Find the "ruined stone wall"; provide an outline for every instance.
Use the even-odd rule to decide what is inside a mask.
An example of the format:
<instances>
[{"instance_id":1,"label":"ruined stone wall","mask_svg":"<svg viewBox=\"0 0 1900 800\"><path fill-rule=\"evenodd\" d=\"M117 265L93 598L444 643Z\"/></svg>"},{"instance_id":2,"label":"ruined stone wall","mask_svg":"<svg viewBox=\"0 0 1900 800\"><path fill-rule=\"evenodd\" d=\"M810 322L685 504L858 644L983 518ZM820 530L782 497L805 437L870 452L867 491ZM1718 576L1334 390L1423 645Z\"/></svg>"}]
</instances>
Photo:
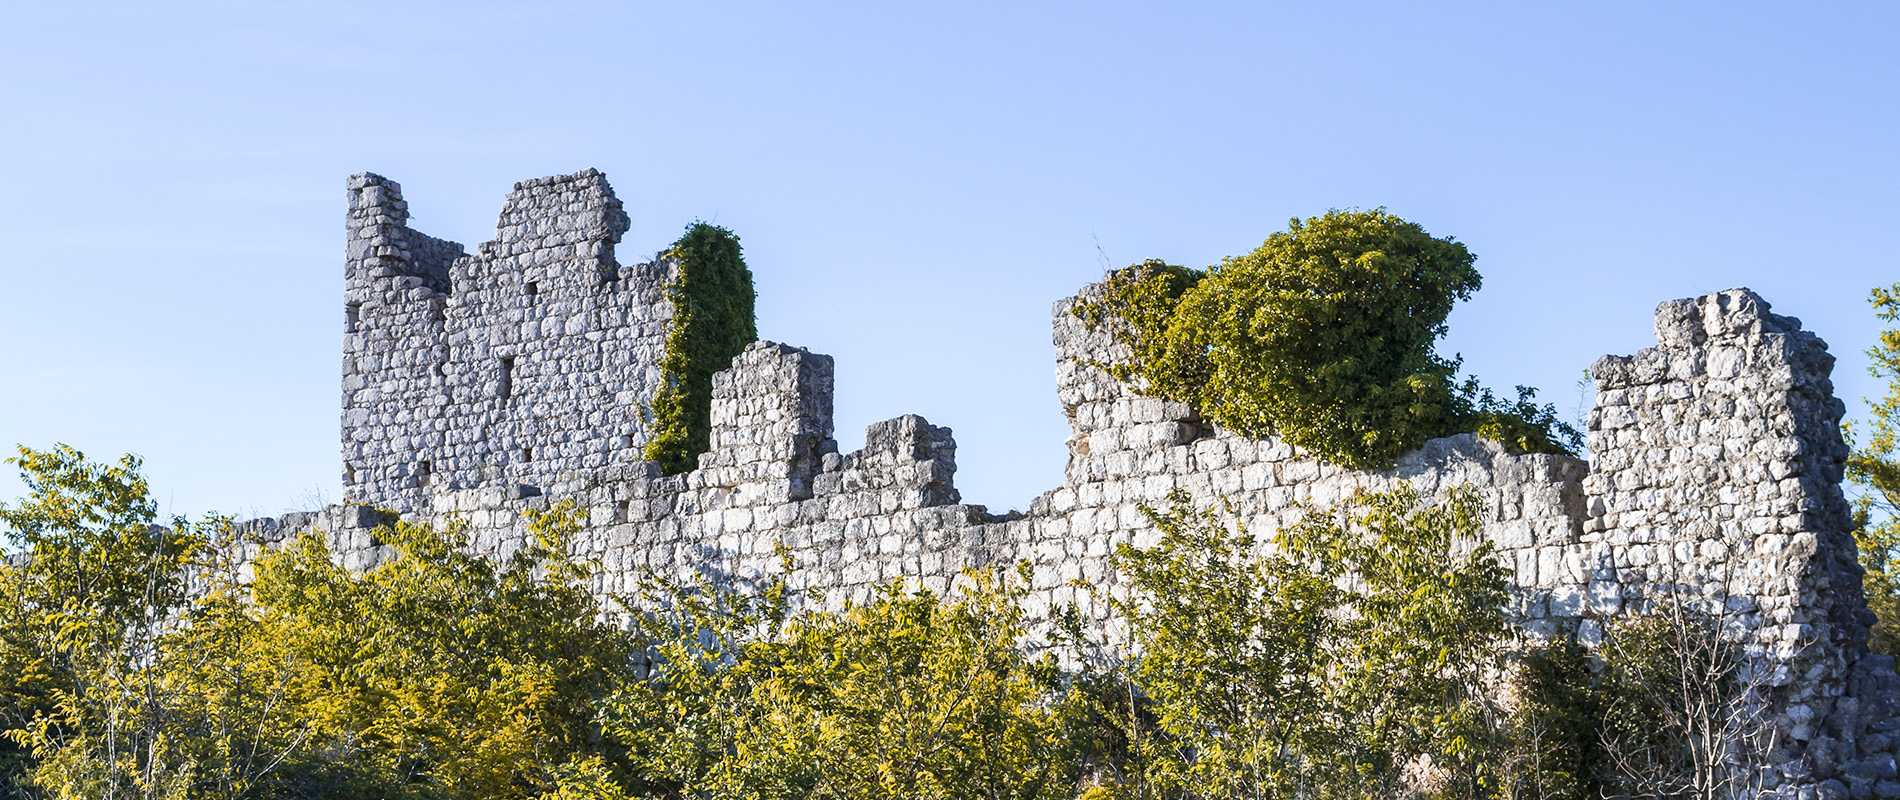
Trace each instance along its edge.
<instances>
[{"instance_id":1,"label":"ruined stone wall","mask_svg":"<svg viewBox=\"0 0 1900 800\"><path fill-rule=\"evenodd\" d=\"M745 588L777 569L776 545L794 556L793 588L823 588L829 606L860 599L898 578L941 591L966 567L1033 565L1032 611L1076 601L1097 624L1106 617L1072 581L1114 591L1126 588L1109 557L1118 543L1150 544L1158 535L1137 506L1161 504L1177 488L1202 505L1226 501L1251 530L1263 534L1356 493L1409 484L1430 500L1468 483L1487 504L1483 532L1514 575L1512 615L1530 635L1597 641L1614 619L1678 599L1722 615L1728 634L1747 644L1771 735L1769 786L1785 797L1900 797L1894 757L1900 688L1890 660L1866 654L1868 615L1840 482L1844 455L1825 344L1746 289L1663 303L1657 314L1658 346L1594 365L1599 397L1588 426L1591 460L1511 453L1468 434L1432 441L1385 472L1352 471L1309 457L1280 441L1241 438L1197 418L1188 407L1137 395L1098 367L1127 356L1111 334L1086 330L1064 299L1053 308L1057 394L1071 425L1066 479L1019 514L959 503L951 431L910 415L869 426L863 450L839 454L832 432L832 359L784 344L756 342L714 379L711 449L690 473L665 477L637 454L666 318L663 263L619 270L620 287L600 278L625 220L597 172L518 184L497 237L472 256L407 231L395 185L369 175L352 179L350 300L363 306L346 348L345 458L358 472L349 496L440 524L464 520L482 551L505 555L522 542L525 512L571 499L588 518L576 550L599 562L598 591L627 593L641 576L711 576ZM318 526L352 567L387 556L368 532L380 517L355 506L253 524L273 538ZM497 398L493 359L516 357L516 388ZM547 448L552 466L509 459L522 447ZM418 486L417 459L453 464Z\"/></svg>"},{"instance_id":2,"label":"ruined stone wall","mask_svg":"<svg viewBox=\"0 0 1900 800\"><path fill-rule=\"evenodd\" d=\"M630 223L603 174L591 170L518 183L504 204L494 238L467 255L460 246L407 228L407 206L396 183L366 172L349 178L348 200L342 436L344 498L412 511L432 492L507 483L549 484L569 474L636 460L648 439L646 404L652 395L671 311L665 291L675 265L665 259L623 267L615 261L614 247Z\"/></svg>"},{"instance_id":3,"label":"ruined stone wall","mask_svg":"<svg viewBox=\"0 0 1900 800\"><path fill-rule=\"evenodd\" d=\"M1827 346L1796 319L1771 313L1768 303L1745 289L1662 303L1655 318L1659 345L1628 357L1605 356L1592 369L1599 391L1589 427L1594 469L1584 483L1590 500L1582 578L1593 617L1606 619L1661 597L1677 598L1723 617L1734 637L1747 645L1756 673L1748 677L1765 694L1776 742L1770 759L1788 779L1862 796L1900 797L1893 756L1895 678L1891 660L1865 653L1872 614L1866 609L1848 505L1840 488L1848 449L1838 427L1845 408L1833 395Z\"/></svg>"}]
</instances>

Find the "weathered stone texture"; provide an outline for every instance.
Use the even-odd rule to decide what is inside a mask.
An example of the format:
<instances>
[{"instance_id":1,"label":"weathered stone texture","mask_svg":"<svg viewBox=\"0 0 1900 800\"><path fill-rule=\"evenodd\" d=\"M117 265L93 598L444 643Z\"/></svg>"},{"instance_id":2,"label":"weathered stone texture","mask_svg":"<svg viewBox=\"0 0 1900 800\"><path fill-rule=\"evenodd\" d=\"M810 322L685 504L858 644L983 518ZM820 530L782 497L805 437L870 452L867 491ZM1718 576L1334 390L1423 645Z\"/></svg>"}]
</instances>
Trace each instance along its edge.
<instances>
[{"instance_id":1,"label":"weathered stone texture","mask_svg":"<svg viewBox=\"0 0 1900 800\"><path fill-rule=\"evenodd\" d=\"M367 172L349 179L342 436L345 498L411 511L432 491L509 483L550 484L576 472L634 462L648 439L647 413L672 310L664 292L674 265L664 260L621 267L613 248L630 223L603 175L591 171L518 183L504 205L494 238L467 256L460 245L428 237L407 227L407 208L397 184Z\"/></svg>"},{"instance_id":2,"label":"weathered stone texture","mask_svg":"<svg viewBox=\"0 0 1900 800\"><path fill-rule=\"evenodd\" d=\"M840 454L832 435L832 359L772 342L755 343L714 379L711 449L690 473L666 477L638 457L670 313L664 292L671 264L614 265L613 245L628 224L602 175L591 171L517 184L496 234L475 253L410 231L396 184L366 173L350 180L344 444L348 498L439 523L466 520L480 550L503 555L521 544L524 512L572 499L588 516L577 550L600 561L599 591L628 592L641 575L710 575L748 587L777 568L776 545L796 558L792 586L825 588L828 604L865 599L880 584L901 578L942 590L966 567L1033 564L1033 607L1077 601L1094 621L1106 618L1071 582L1123 590L1109 555L1119 543L1149 544L1157 534L1138 506L1162 504L1178 488L1202 505L1225 499L1252 530L1265 533L1346 497L1408 483L1429 499L1469 483L1486 502L1484 533L1515 577L1514 616L1530 634L1597 640L1612 619L1679 597L1721 614L1731 634L1747 643L1777 739L1769 783L1787 797L1900 795L1893 759L1900 714L1892 662L1866 654L1868 616L1841 482L1844 453L1825 344L1745 288L1662 304L1657 313L1658 346L1594 365L1599 397L1588 426L1592 460L1512 453L1469 434L1431 441L1387 472L1351 471L1307 456L1279 441L1238 437L1195 417L1189 407L1135 394L1098 367L1127 356L1111 334L1086 330L1063 300L1054 306L1057 394L1072 425L1065 482L1006 516L958 502L951 431L910 415L870 426L863 450ZM273 538L314 525L325 530L347 564L360 568L386 555L367 533L377 516L346 507L256 524Z\"/></svg>"},{"instance_id":3,"label":"weathered stone texture","mask_svg":"<svg viewBox=\"0 0 1900 800\"><path fill-rule=\"evenodd\" d=\"M1870 614L1866 609L1848 505L1840 488L1848 449L1838 428L1845 406L1833 396L1826 344L1745 288L1663 303L1655 316L1659 345L1628 357L1605 356L1593 368L1599 395L1590 420L1590 448L1596 459L1585 485L1589 497L1590 597L1602 597L1604 617L1660 597L1684 598L1723 616L1731 631L1748 645L1779 743L1770 758L1793 785L1814 783L1861 798L1878 789L1877 771L1893 777L1893 668L1890 660L1866 655Z\"/></svg>"}]
</instances>

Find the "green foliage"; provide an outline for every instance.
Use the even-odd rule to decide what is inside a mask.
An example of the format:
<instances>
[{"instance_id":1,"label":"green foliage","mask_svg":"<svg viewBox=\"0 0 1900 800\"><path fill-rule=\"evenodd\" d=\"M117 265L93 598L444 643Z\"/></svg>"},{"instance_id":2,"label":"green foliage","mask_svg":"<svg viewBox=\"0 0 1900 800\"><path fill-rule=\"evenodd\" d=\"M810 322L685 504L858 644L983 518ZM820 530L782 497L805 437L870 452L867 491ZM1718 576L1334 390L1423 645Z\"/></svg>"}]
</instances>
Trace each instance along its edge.
<instances>
[{"instance_id":1,"label":"green foliage","mask_svg":"<svg viewBox=\"0 0 1900 800\"><path fill-rule=\"evenodd\" d=\"M1203 331L1190 320L1176 316L1183 297L1207 278L1207 273L1153 259L1127 268L1110 272L1103 281L1104 299L1078 303L1071 311L1093 330L1116 326L1128 334L1121 339L1132 355L1127 361L1099 364L1115 378L1150 394L1200 405L1214 370Z\"/></svg>"},{"instance_id":2,"label":"green foliage","mask_svg":"<svg viewBox=\"0 0 1900 800\"><path fill-rule=\"evenodd\" d=\"M868 601L839 611L789 615L783 583L752 599L703 583L695 588L649 584L649 597L665 610L643 617L637 628L655 644L651 679L630 686L603 706L603 727L629 751L629 773L643 777L632 788L651 796L691 798L1073 798L1078 770L1076 737L1068 725L1074 700L1052 658L1025 654L1024 581L974 571L946 596L891 584Z\"/></svg>"},{"instance_id":3,"label":"green foliage","mask_svg":"<svg viewBox=\"0 0 1900 800\"><path fill-rule=\"evenodd\" d=\"M1857 541L1864 570L1863 589L1869 608L1877 617L1869 647L1875 652L1900 657L1900 456L1895 455L1900 443L1900 329L1891 326L1900 318L1900 283L1889 287L1874 289L1869 299L1879 318L1890 326L1881 332L1878 344L1866 351L1871 360L1870 374L1887 381L1887 393L1877 402L1871 402L1870 435L1865 445L1854 448L1847 462L1847 477L1863 489L1856 503ZM1849 443L1853 443L1852 429L1848 430Z\"/></svg>"},{"instance_id":4,"label":"green foliage","mask_svg":"<svg viewBox=\"0 0 1900 800\"><path fill-rule=\"evenodd\" d=\"M137 458L127 457L116 466L93 463L71 447L42 452L23 448L16 459L31 494L16 507L0 507L0 520L25 551L23 563L0 570L0 659L9 663L0 703L7 710L5 738L14 748L11 778L20 795L67 798L107 796L232 798L250 795L282 754L278 747L293 738L282 717L269 714L274 663L237 597L235 554L241 546L221 517L194 524L178 518L159 528Z\"/></svg>"},{"instance_id":5,"label":"green foliage","mask_svg":"<svg viewBox=\"0 0 1900 800\"><path fill-rule=\"evenodd\" d=\"M606 761L601 756L580 756L555 769L557 786L553 792L542 795L542 800L630 800L632 796L626 792Z\"/></svg>"},{"instance_id":6,"label":"green foliage","mask_svg":"<svg viewBox=\"0 0 1900 800\"><path fill-rule=\"evenodd\" d=\"M1504 621L1505 571L1476 535L1482 506L1468 488L1429 508L1408 490L1357 497L1276 533L1269 548L1177 495L1167 512L1148 510L1160 541L1116 553L1131 594L1104 598L1139 654L1126 664L1082 644L1080 606L1057 609L1055 637L1041 644L1029 635L1029 572L969 572L943 594L895 583L837 612L802 610L781 576L745 593L706 577L685 586L649 578L639 596L604 609L590 590L591 568L567 555L580 518L571 505L532 515L527 545L501 559L473 554L464 528L393 521L374 532L387 557L362 573L339 567L323 533L306 533L261 556L248 577L239 558L256 548L222 518L158 528L136 458L102 466L66 447L19 456L31 495L0 513L24 558L0 565L0 698L9 796L57 798L854 798L1354 798L1376 796L1591 798L1603 793L1708 799L1742 786L1750 773L1731 758L1750 735L1738 649L1719 640L1713 620L1679 610L1614 627L1593 673L1575 646L1551 645L1521 661L1509 724L1487 690L1512 643Z\"/></svg>"},{"instance_id":7,"label":"green foliage","mask_svg":"<svg viewBox=\"0 0 1900 800\"><path fill-rule=\"evenodd\" d=\"M1504 619L1506 577L1487 544L1476 541L1481 505L1471 491L1462 489L1441 505L1423 508L1409 488L1352 499L1336 512L1312 512L1296 527L1279 532L1265 555L1244 531L1231 531L1210 511L1193 511L1179 493L1168 512L1148 511L1161 532L1160 542L1149 549L1121 548L1116 565L1134 586L1134 595L1115 604L1126 617L1139 658L1132 677L1150 701L1160 736L1149 736L1144 779L1163 794L1209 798L1362 796L1398 792L1407 767L1427 758L1437 782L1411 790L1461 797L1491 796L1500 784L1494 756L1502 745L1495 714L1483 693L1483 674L1497 666L1509 634Z\"/></svg>"},{"instance_id":8,"label":"green foliage","mask_svg":"<svg viewBox=\"0 0 1900 800\"><path fill-rule=\"evenodd\" d=\"M592 721L595 703L629 675L630 641L601 619L585 567L567 559L567 540L579 527L571 507L533 517L530 544L502 562L469 554L460 525L441 532L401 521L376 532L395 555L360 575L336 566L322 534L307 534L256 561L254 582L242 580L239 557L252 548L222 518L158 528L136 458L108 467L64 446L48 453L22 449L18 463L32 494L16 507L0 507L0 519L25 550L23 564L0 567L0 709L4 715L7 765L21 797L190 797L529 798L542 794L600 750Z\"/></svg>"},{"instance_id":9,"label":"green foliage","mask_svg":"<svg viewBox=\"0 0 1900 800\"><path fill-rule=\"evenodd\" d=\"M175 794L175 784L151 736L138 736L159 725L160 712L138 666L152 657L164 618L184 604L185 584L180 573L196 544L185 530L157 528L155 508L135 457L127 456L116 465L94 464L70 446L60 445L48 452L21 448L9 462L19 467L30 494L15 506L0 505L0 518L12 544L27 556L23 565L8 567L4 583L6 660L19 694L7 699L10 778L24 785L114 787L150 795ZM67 758L47 758L62 750Z\"/></svg>"},{"instance_id":10,"label":"green foliage","mask_svg":"<svg viewBox=\"0 0 1900 800\"><path fill-rule=\"evenodd\" d=\"M1631 616L1611 627L1593 668L1585 651L1573 642L1558 641L1527 651L1517 667L1513 688L1514 796L1544 800L1592 800L1599 797L1645 797L1708 800L1759 795L1761 759L1772 739L1768 727L1750 708L1741 647L1722 638L1717 620L1669 600L1649 613Z\"/></svg>"},{"instance_id":11,"label":"green foliage","mask_svg":"<svg viewBox=\"0 0 1900 800\"><path fill-rule=\"evenodd\" d=\"M376 534L395 555L359 575L336 564L321 534L308 533L259 560L254 591L259 619L292 649L292 658L306 665L289 686L290 704L309 726L311 741L323 758L298 766L302 773L288 778L305 786L324 786L326 797L531 798L556 788L551 767L589 753L594 705L628 668L629 643L608 624L587 585L590 569L568 558L568 540L578 529L577 514L567 505L531 516L529 544L501 561L469 552L469 541L459 521L438 532L429 526L399 521Z\"/></svg>"},{"instance_id":12,"label":"green foliage","mask_svg":"<svg viewBox=\"0 0 1900 800\"><path fill-rule=\"evenodd\" d=\"M657 462L668 475L693 470L697 456L709 449L711 382L713 374L729 367L733 359L757 338L754 309L755 299L752 277L743 260L739 239L725 228L699 222L691 225L666 255L678 260L678 279L668 286L668 298L675 310L660 366L661 382L652 404L652 437L644 453L646 460Z\"/></svg>"},{"instance_id":13,"label":"green foliage","mask_svg":"<svg viewBox=\"0 0 1900 800\"><path fill-rule=\"evenodd\" d=\"M54 620L62 628L85 627L85 647L94 642L117 642L135 629L153 625L149 605L161 611L180 605L186 588L180 571L195 544L186 533L156 527L156 508L135 456L126 456L116 465L93 463L68 445L42 452L20 447L18 456L7 461L19 467L30 496L15 507L0 504L0 521L9 531L8 538L30 556L21 577L31 595L60 602Z\"/></svg>"},{"instance_id":14,"label":"green foliage","mask_svg":"<svg viewBox=\"0 0 1900 800\"><path fill-rule=\"evenodd\" d=\"M1230 429L1259 439L1273 434L1340 464L1383 469L1427 439L1472 430L1528 452L1573 454L1582 437L1549 406L1535 406L1532 392L1520 386L1517 402L1499 400L1473 382L1455 383L1459 363L1438 357L1433 347L1455 302L1466 299L1481 285L1472 254L1456 240L1434 238L1419 226L1376 209L1368 212L1335 211L1303 221L1296 219L1250 254L1228 258L1204 273L1152 260L1109 275L1103 300L1079 304L1074 313L1096 328L1113 322L1132 352L1130 363L1110 366L1110 373L1146 393L1186 403Z\"/></svg>"},{"instance_id":15,"label":"green foliage","mask_svg":"<svg viewBox=\"0 0 1900 800\"><path fill-rule=\"evenodd\" d=\"M43 645L51 639L50 632L41 627L48 621L37 613L28 596L21 569L0 563L0 732L24 728L39 716L54 710L58 689L67 682L55 653ZM30 748L9 737L0 736L0 798L14 797L11 787L24 779L33 762Z\"/></svg>"},{"instance_id":16,"label":"green foliage","mask_svg":"<svg viewBox=\"0 0 1900 800\"><path fill-rule=\"evenodd\" d=\"M1605 663L1600 685L1605 716L1602 731L1607 790L1616 795L1711 800L1760 794L1764 756L1774 742L1774 730L1749 705L1764 676L1745 673L1742 645L1723 638L1719 620L1671 600L1649 614L1627 619L1613 628L1600 651Z\"/></svg>"},{"instance_id":17,"label":"green foliage","mask_svg":"<svg viewBox=\"0 0 1900 800\"><path fill-rule=\"evenodd\" d=\"M1868 608L1876 617L1868 644L1872 652L1900 658L1900 526L1890 517L1879 523L1873 522L1868 514L1856 514L1859 524L1854 532L1863 569L1863 592Z\"/></svg>"},{"instance_id":18,"label":"green foliage","mask_svg":"<svg viewBox=\"0 0 1900 800\"><path fill-rule=\"evenodd\" d=\"M1480 386L1476 378L1470 378L1460 386L1457 406L1462 422L1456 427L1467 429L1481 437L1499 442L1515 452L1576 455L1583 442L1582 434L1560 418L1554 404L1537 405L1534 401L1536 389L1521 385L1516 387L1517 398L1512 402L1497 397L1489 390Z\"/></svg>"},{"instance_id":19,"label":"green foliage","mask_svg":"<svg viewBox=\"0 0 1900 800\"><path fill-rule=\"evenodd\" d=\"M1528 649L1519 660L1512 687L1515 703L1512 723L1514 744L1510 766L1512 796L1530 800L1594 800L1602 795L1602 779L1607 773L1602 745L1605 719L1604 696L1589 662L1589 654L1574 641L1560 639Z\"/></svg>"}]
</instances>

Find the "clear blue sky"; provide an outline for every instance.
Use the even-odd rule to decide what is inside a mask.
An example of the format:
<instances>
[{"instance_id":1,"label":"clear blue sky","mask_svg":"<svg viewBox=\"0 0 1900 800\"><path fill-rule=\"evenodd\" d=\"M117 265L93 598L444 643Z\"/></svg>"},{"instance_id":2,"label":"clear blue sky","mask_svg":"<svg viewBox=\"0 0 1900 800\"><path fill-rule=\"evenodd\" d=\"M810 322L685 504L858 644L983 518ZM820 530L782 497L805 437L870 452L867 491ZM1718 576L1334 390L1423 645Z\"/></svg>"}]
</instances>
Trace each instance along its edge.
<instances>
[{"instance_id":1,"label":"clear blue sky","mask_svg":"<svg viewBox=\"0 0 1900 800\"><path fill-rule=\"evenodd\" d=\"M1878 388L1863 370L1877 327L1863 301L1870 286L1898 281L1900 5L1683 3L940 4L690 3L11 3L0 10L0 341L0 444L70 442L96 457L141 453L166 512L276 514L337 496L343 189L347 174L370 169L402 182L418 229L471 245L489 238L501 200L515 180L596 167L607 173L634 219L621 258L658 250L698 217L740 233L758 285L760 334L837 357L839 440L855 448L867 423L910 412L955 428L965 498L1015 508L1061 480L1066 428L1054 398L1048 308L1105 267L1152 257L1199 267L1252 248L1291 218L1339 207L1385 207L1477 252L1486 287L1453 315L1445 349L1493 387L1532 384L1569 411L1579 372L1598 356L1648 346L1656 302L1746 284L1829 340L1851 414ZM0 498L21 492L6 469Z\"/></svg>"}]
</instances>

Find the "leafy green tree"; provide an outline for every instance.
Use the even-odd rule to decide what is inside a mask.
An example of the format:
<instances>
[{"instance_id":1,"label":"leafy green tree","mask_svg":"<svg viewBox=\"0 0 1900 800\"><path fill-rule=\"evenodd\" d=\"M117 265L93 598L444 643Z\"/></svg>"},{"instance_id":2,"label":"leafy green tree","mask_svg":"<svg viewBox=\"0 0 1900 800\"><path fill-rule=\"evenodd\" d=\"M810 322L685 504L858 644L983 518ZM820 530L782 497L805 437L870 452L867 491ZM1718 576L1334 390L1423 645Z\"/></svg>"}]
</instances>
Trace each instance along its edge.
<instances>
[{"instance_id":1,"label":"leafy green tree","mask_svg":"<svg viewBox=\"0 0 1900 800\"><path fill-rule=\"evenodd\" d=\"M310 667L283 622L258 613L244 575L245 555L255 551L257 542L236 534L228 519L214 517L193 527L201 544L187 570L194 587L191 604L175 614L144 672L168 710L163 735L191 773L187 796L229 799L297 795L290 780L294 767L322 757L307 747L313 729L309 718L293 705L294 693Z\"/></svg>"},{"instance_id":2,"label":"leafy green tree","mask_svg":"<svg viewBox=\"0 0 1900 800\"><path fill-rule=\"evenodd\" d=\"M1856 503L1856 537L1864 570L1863 589L1869 607L1877 616L1870 644L1872 651L1900 658L1900 456L1895 455L1900 443L1900 330L1891 326L1900 318L1900 284L1872 290L1870 301L1878 317L1890 326L1881 332L1879 342L1867 351L1872 376L1887 380L1887 393L1877 402L1872 402L1867 442L1853 450L1847 462L1847 477L1862 489ZM1850 444L1856 439L1850 426L1847 431Z\"/></svg>"},{"instance_id":3,"label":"leafy green tree","mask_svg":"<svg viewBox=\"0 0 1900 800\"><path fill-rule=\"evenodd\" d=\"M868 602L836 612L787 613L789 597L781 583L759 596L744 597L705 582L695 587L649 586L658 611L642 618L638 628L655 644L650 679L630 686L604 707L604 729L627 746L634 789L664 798L1073 798L1080 765L1070 724L1071 697L1053 658L1026 654L1023 581L973 572L947 597L893 583Z\"/></svg>"},{"instance_id":4,"label":"leafy green tree","mask_svg":"<svg viewBox=\"0 0 1900 800\"><path fill-rule=\"evenodd\" d=\"M23 553L0 572L0 712L6 715L7 764L19 796L61 798L412 797L416 798L537 797L616 749L594 727L595 703L631 678L631 639L606 621L588 586L590 568L567 557L567 542L579 526L571 506L532 516L528 546L500 561L471 553L461 525L441 531L400 521L377 531L393 556L363 574L338 567L320 532L308 533L256 560L254 580L245 580L239 556L252 549L223 518L159 527L136 458L102 466L63 446L47 453L23 449L18 459L31 494L0 514Z\"/></svg>"},{"instance_id":5,"label":"leafy green tree","mask_svg":"<svg viewBox=\"0 0 1900 800\"><path fill-rule=\"evenodd\" d=\"M553 768L592 753L594 705L625 677L630 661L629 641L609 624L587 585L591 568L568 557L569 540L580 524L570 505L531 515L527 545L502 560L472 553L464 524L452 523L444 531L400 520L376 532L394 556L359 574L338 566L321 533L308 533L259 559L253 592L260 616L307 666L288 689L288 712L306 719L318 758L298 763L290 780L331 797L493 798L538 797L558 784Z\"/></svg>"},{"instance_id":6,"label":"leafy green tree","mask_svg":"<svg viewBox=\"0 0 1900 800\"><path fill-rule=\"evenodd\" d=\"M1168 796L1203 798L1336 797L1395 794L1404 789L1461 797L1491 796L1500 790L1496 756L1504 746L1498 716L1485 694L1484 676L1499 667L1510 633L1504 619L1507 581L1488 544L1477 541L1481 505L1472 491L1461 489L1440 505L1421 508L1415 492L1403 489L1351 499L1336 511L1312 512L1264 548L1237 526L1232 529L1210 510L1194 511L1180 493L1166 512L1148 510L1162 537L1152 548L1122 547L1116 563L1135 591L1115 606L1126 617L1137 659L1132 678L1152 706L1157 729L1140 752L1148 788ZM1420 763L1428 763L1433 782L1406 773Z\"/></svg>"},{"instance_id":7,"label":"leafy green tree","mask_svg":"<svg viewBox=\"0 0 1900 800\"><path fill-rule=\"evenodd\" d=\"M16 459L30 494L15 507L0 506L0 519L23 550L19 563L0 569L0 662L6 667L0 690L15 791L27 797L249 797L264 792L277 767L301 742L294 714L283 713L281 684L296 666L284 660L277 639L258 626L243 598L236 557L245 547L223 517L159 527L138 460L128 456L115 465L100 464L63 445L45 452L22 448Z\"/></svg>"},{"instance_id":8,"label":"leafy green tree","mask_svg":"<svg viewBox=\"0 0 1900 800\"><path fill-rule=\"evenodd\" d=\"M33 756L21 782L53 797L119 796L182 797L190 771L179 763L164 732L169 720L162 690L144 666L155 659L169 618L188 603L184 569L200 543L188 526L160 527L138 459L128 455L116 465L94 463L72 447L61 445L47 452L22 447L9 462L19 467L30 494L16 505L0 504L0 521L25 560L9 568L5 586L8 658L21 666L29 708L14 700L8 740Z\"/></svg>"},{"instance_id":9,"label":"leafy green tree","mask_svg":"<svg viewBox=\"0 0 1900 800\"><path fill-rule=\"evenodd\" d=\"M1581 443L1581 435L1557 416L1554 407L1534 404L1534 391L1520 386L1516 402L1499 399L1473 381L1455 382L1459 362L1439 357L1433 350L1454 304L1480 288L1473 255L1456 240L1434 238L1419 226L1377 209L1366 212L1335 211L1291 224L1248 255L1228 258L1205 272L1150 261L1109 275L1104 299L1079 305L1075 312L1094 327L1114 321L1134 356L1129 363L1109 366L1111 373L1147 393L1186 403L1230 429L1257 438L1273 435L1347 466L1383 468L1430 438L1471 430L1525 451L1571 454Z\"/></svg>"}]
</instances>

